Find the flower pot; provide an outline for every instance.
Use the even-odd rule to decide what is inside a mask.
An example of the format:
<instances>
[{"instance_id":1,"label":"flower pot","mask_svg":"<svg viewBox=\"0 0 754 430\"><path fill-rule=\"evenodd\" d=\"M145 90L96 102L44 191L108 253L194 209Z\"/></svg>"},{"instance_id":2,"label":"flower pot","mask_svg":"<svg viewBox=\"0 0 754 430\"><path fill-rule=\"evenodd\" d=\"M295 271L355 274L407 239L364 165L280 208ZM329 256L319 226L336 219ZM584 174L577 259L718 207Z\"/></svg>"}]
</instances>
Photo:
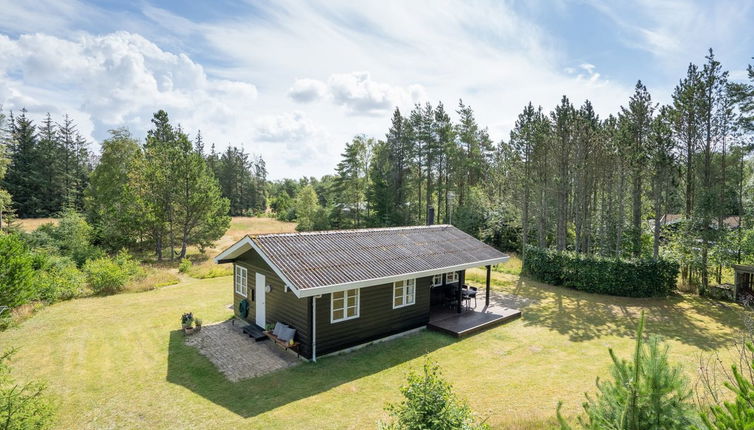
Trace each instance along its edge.
<instances>
[{"instance_id":1,"label":"flower pot","mask_svg":"<svg viewBox=\"0 0 754 430\"><path fill-rule=\"evenodd\" d=\"M193 334L195 331L196 330L192 327L184 327L184 333L187 335Z\"/></svg>"}]
</instances>

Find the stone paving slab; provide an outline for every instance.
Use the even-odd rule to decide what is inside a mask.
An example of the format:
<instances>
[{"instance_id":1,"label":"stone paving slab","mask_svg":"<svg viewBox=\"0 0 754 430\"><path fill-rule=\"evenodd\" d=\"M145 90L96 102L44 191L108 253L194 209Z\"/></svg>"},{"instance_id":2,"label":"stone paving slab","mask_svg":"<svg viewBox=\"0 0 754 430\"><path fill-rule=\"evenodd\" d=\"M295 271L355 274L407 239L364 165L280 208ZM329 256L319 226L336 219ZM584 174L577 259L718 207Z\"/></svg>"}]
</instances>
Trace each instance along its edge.
<instances>
[{"instance_id":1,"label":"stone paving slab","mask_svg":"<svg viewBox=\"0 0 754 430\"><path fill-rule=\"evenodd\" d=\"M197 333L187 336L185 341L187 345L194 347L203 355L207 357L226 378L232 382L259 376L296 365L301 362L296 356L283 350L269 341L256 342L243 333L239 324L233 325L231 320L226 322L210 325L206 325Z\"/></svg>"}]
</instances>

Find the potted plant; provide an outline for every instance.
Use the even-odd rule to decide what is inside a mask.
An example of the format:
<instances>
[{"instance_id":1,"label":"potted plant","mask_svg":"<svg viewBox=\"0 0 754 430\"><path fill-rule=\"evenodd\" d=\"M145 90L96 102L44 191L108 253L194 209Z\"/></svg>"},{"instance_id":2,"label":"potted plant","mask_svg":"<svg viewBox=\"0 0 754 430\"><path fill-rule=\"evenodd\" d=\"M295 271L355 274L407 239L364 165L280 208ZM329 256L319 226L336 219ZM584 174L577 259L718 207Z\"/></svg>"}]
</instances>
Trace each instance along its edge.
<instances>
[{"instance_id":1,"label":"potted plant","mask_svg":"<svg viewBox=\"0 0 754 430\"><path fill-rule=\"evenodd\" d=\"M189 312L190 313L184 313L181 318L181 323L183 330L185 334L192 334L194 330L193 326L194 324L194 319L193 314Z\"/></svg>"},{"instance_id":2,"label":"potted plant","mask_svg":"<svg viewBox=\"0 0 754 430\"><path fill-rule=\"evenodd\" d=\"M194 321L195 331L200 331L202 326L202 321L200 318L196 317L195 316Z\"/></svg>"}]
</instances>

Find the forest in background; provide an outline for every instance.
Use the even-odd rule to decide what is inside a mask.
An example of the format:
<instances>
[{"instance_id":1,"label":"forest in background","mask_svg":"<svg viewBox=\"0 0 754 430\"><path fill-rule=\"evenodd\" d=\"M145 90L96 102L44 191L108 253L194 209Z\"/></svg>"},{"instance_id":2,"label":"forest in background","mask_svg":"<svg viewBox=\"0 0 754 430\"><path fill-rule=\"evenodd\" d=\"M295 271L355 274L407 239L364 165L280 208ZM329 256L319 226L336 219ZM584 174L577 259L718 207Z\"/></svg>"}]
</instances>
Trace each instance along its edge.
<instances>
[{"instance_id":1,"label":"forest in background","mask_svg":"<svg viewBox=\"0 0 754 430\"><path fill-rule=\"evenodd\" d=\"M703 286L722 281L724 268L735 262L751 262L753 252L751 159L754 106L754 70L749 66L749 83L733 82L710 50L704 65L691 64L673 91L671 104L660 106L640 80L633 94L618 112L600 119L589 100L575 104L566 95L551 111L530 103L523 108L508 139L493 142L486 128L477 122L473 109L461 101L451 110L442 103L417 105L408 113L395 109L384 139L357 135L346 146L332 176L268 181L264 159L233 146L218 154L213 144L208 151L200 133L191 138L161 110L154 115L152 128L143 142L124 129L113 130L96 156L67 116L58 124L49 115L37 126L23 111L3 116L0 210L5 229L10 218L58 216L69 209L84 214L93 229L94 242L115 253L118 249L151 250L158 259L184 257L188 245L206 246L221 235L230 215L267 215L298 222L299 230L339 229L424 224L429 222L450 223L499 248L517 251L528 245L613 258L666 258L680 263L684 283Z\"/></svg>"}]
</instances>

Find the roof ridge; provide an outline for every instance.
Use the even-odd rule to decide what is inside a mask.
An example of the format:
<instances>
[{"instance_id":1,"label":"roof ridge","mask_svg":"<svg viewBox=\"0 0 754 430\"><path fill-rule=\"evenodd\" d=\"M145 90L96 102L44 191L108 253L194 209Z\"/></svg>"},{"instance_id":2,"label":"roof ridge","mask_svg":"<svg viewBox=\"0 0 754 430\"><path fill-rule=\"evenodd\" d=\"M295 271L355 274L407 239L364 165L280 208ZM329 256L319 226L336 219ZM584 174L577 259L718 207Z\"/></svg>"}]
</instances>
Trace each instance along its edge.
<instances>
[{"instance_id":1,"label":"roof ridge","mask_svg":"<svg viewBox=\"0 0 754 430\"><path fill-rule=\"evenodd\" d=\"M455 227L448 224L434 224L432 225L404 226L373 228L351 229L329 230L313 231L286 233L270 233L253 235L249 235L250 237L255 238L278 237L305 236L314 235L324 235L344 233L359 233L370 232L393 231L420 229L440 228Z\"/></svg>"}]
</instances>

